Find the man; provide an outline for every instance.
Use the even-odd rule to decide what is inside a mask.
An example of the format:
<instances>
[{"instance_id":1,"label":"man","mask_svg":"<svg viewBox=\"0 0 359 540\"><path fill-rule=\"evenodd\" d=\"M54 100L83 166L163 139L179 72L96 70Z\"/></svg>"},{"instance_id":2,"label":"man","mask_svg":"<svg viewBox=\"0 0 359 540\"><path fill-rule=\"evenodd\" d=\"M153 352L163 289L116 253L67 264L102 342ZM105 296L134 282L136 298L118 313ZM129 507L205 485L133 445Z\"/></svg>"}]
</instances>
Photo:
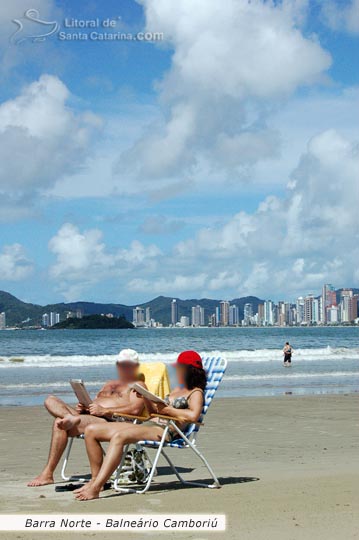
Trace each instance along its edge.
<instances>
[{"instance_id":1,"label":"man","mask_svg":"<svg viewBox=\"0 0 359 540\"><path fill-rule=\"evenodd\" d=\"M286 342L284 348L283 347L284 361L284 366L287 367L291 365L291 360L293 349L289 342Z\"/></svg>"},{"instance_id":2,"label":"man","mask_svg":"<svg viewBox=\"0 0 359 540\"><path fill-rule=\"evenodd\" d=\"M54 472L65 450L69 437L74 437L84 433L86 426L92 423L104 423L111 420L114 413L140 415L144 406L143 398L138 395L134 391L130 391L129 384L138 381L139 356L137 352L131 349L124 349L119 354L117 362L118 380L108 381L97 395L87 412L80 403L74 409L55 396L49 396L45 401L45 406L48 411L55 419L53 426L49 455L47 463L40 475L28 483L28 487L36 487L54 483Z\"/></svg>"}]
</instances>

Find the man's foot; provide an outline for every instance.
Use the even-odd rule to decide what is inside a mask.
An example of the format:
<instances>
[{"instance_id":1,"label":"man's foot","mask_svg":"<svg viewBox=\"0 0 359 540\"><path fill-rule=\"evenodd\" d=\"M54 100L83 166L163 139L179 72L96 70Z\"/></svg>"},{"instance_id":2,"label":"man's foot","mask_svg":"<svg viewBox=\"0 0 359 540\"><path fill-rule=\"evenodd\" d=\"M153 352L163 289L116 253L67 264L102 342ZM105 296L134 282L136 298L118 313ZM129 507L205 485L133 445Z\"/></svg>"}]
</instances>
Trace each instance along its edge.
<instances>
[{"instance_id":1,"label":"man's foot","mask_svg":"<svg viewBox=\"0 0 359 540\"><path fill-rule=\"evenodd\" d=\"M99 496L101 489L96 488L92 485L87 484L82 490L77 493L76 492L75 498L78 500L82 501L91 500L99 498Z\"/></svg>"},{"instance_id":2,"label":"man's foot","mask_svg":"<svg viewBox=\"0 0 359 540\"><path fill-rule=\"evenodd\" d=\"M76 416L69 414L61 418L56 420L56 424L58 428L63 430L68 431L72 429L79 424L81 420L80 416Z\"/></svg>"},{"instance_id":3,"label":"man's foot","mask_svg":"<svg viewBox=\"0 0 359 540\"><path fill-rule=\"evenodd\" d=\"M54 483L54 479L53 476L41 473L41 474L27 484L28 487L38 487L43 486Z\"/></svg>"}]
</instances>

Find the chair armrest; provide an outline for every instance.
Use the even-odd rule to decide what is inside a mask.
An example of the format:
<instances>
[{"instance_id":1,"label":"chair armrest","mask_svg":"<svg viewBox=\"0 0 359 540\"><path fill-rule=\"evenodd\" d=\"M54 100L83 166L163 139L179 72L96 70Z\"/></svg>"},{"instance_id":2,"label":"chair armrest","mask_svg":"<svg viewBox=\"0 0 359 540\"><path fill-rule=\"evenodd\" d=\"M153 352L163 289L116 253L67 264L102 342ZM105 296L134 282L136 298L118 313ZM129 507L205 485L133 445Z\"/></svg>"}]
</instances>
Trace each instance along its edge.
<instances>
[{"instance_id":1,"label":"chair armrest","mask_svg":"<svg viewBox=\"0 0 359 540\"><path fill-rule=\"evenodd\" d=\"M185 422L189 424L194 424L202 426L204 424L200 422L191 422L184 418L177 418L166 415L162 415L157 413L153 413L149 416L152 418L156 417L157 418L165 419L174 421Z\"/></svg>"},{"instance_id":2,"label":"chair armrest","mask_svg":"<svg viewBox=\"0 0 359 540\"><path fill-rule=\"evenodd\" d=\"M149 419L151 417L147 416L141 416L133 415L122 413L113 413L113 415L112 416L116 418L121 418L136 419L141 421L145 421Z\"/></svg>"}]
</instances>

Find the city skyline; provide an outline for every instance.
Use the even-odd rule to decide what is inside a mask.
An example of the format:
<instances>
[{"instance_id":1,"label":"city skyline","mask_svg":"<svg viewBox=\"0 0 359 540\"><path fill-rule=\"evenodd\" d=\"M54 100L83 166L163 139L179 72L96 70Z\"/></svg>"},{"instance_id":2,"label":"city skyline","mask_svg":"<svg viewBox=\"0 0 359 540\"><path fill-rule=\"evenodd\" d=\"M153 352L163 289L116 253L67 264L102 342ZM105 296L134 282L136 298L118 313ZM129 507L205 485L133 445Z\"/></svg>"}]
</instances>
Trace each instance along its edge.
<instances>
[{"instance_id":1,"label":"city skyline","mask_svg":"<svg viewBox=\"0 0 359 540\"><path fill-rule=\"evenodd\" d=\"M188 327L219 326L283 326L329 324L329 325L359 323L358 312L359 293L358 289L345 287L337 289L331 284L323 284L321 293L317 296L312 293L300 296L294 301L281 300L276 302L269 299L264 300L254 296L250 296L233 300L197 299L197 304L191 306L190 313L184 314L180 303L192 301L167 297L170 301L169 314L170 326ZM163 321L156 320L152 315L152 308L148 305L139 305L132 308L132 322L137 327L155 327L164 326ZM75 309L67 310L61 319L60 313L52 310L43 313L41 317L41 326L45 328L54 326L64 318L82 318L86 313L83 308L78 307ZM235 302L250 298L256 299L257 309L254 302L245 302L242 307L243 317L240 316L240 308ZM202 301L218 302L213 311L200 305ZM0 329L6 329L6 312L2 311L0 315ZM110 312L97 313L109 317L117 316ZM31 319L27 318L22 323L30 323Z\"/></svg>"}]
</instances>

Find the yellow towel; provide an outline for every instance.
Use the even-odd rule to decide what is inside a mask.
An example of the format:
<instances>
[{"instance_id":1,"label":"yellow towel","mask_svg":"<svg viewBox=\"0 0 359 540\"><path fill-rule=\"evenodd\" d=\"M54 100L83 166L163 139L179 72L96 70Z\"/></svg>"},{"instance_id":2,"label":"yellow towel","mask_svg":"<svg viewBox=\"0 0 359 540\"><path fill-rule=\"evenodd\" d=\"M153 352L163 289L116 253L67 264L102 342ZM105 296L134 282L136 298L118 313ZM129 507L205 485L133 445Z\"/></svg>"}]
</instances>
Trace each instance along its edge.
<instances>
[{"instance_id":1,"label":"yellow towel","mask_svg":"<svg viewBox=\"0 0 359 540\"><path fill-rule=\"evenodd\" d=\"M170 383L166 365L160 362L150 362L146 363L140 363L139 373L144 376L144 381L148 389L153 393L157 395L163 399L163 398L170 393Z\"/></svg>"}]
</instances>

